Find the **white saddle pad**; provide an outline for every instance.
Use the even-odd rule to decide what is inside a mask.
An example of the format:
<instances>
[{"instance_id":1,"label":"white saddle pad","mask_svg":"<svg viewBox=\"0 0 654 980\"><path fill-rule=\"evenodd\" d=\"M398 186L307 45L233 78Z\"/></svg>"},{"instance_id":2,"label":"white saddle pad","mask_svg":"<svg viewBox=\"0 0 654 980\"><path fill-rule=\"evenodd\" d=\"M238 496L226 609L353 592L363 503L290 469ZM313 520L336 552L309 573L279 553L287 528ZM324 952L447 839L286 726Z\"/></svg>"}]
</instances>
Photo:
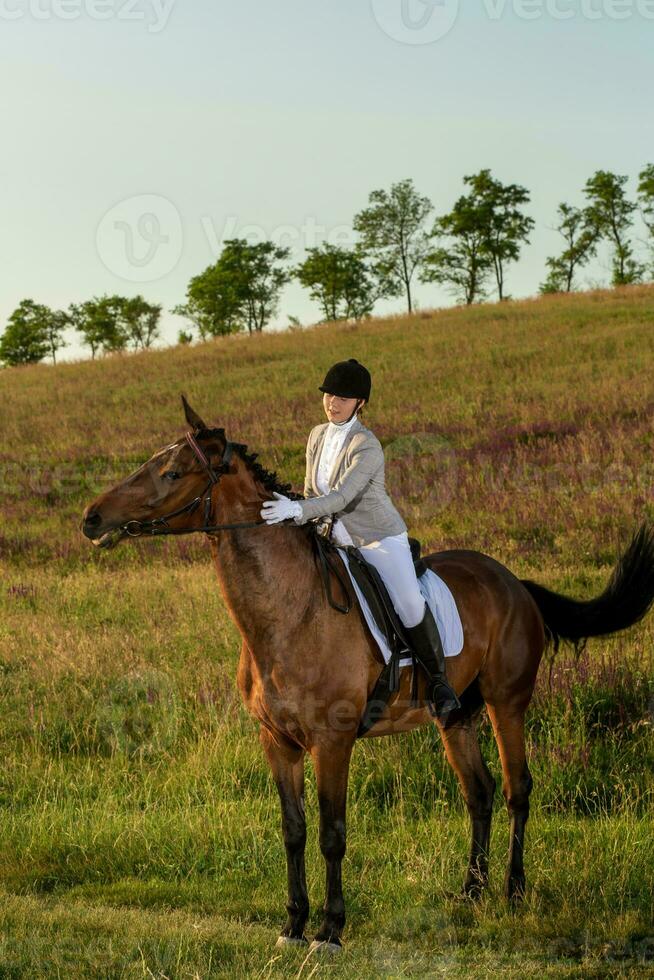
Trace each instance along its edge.
<instances>
[{"instance_id":1,"label":"white saddle pad","mask_svg":"<svg viewBox=\"0 0 654 980\"><path fill-rule=\"evenodd\" d=\"M440 635L445 657L456 656L461 652L464 642L463 628L454 597L446 583L429 568L418 580L421 593L430 607L435 619ZM351 573L347 553L341 548L337 548L348 570L353 587L361 605L366 621L379 647L385 662L388 663L391 653L385 638L378 628L365 598ZM400 667L412 664L410 657L400 660Z\"/></svg>"}]
</instances>

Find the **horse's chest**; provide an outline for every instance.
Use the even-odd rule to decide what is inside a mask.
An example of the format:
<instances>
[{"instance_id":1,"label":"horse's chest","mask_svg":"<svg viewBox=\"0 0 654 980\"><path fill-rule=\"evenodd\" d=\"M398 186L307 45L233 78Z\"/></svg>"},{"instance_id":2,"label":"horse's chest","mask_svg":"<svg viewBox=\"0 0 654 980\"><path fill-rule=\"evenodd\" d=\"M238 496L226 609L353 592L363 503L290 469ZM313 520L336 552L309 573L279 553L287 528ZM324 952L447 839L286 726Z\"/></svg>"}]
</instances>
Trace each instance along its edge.
<instances>
[{"instance_id":1,"label":"horse's chest","mask_svg":"<svg viewBox=\"0 0 654 980\"><path fill-rule=\"evenodd\" d=\"M263 677L252 657L247 654L241 656L237 679L242 699L248 712L270 730L281 734L303 744L311 727L311 696L307 691L306 682L301 683L288 674L284 676L277 676L277 671L273 670L270 675Z\"/></svg>"}]
</instances>

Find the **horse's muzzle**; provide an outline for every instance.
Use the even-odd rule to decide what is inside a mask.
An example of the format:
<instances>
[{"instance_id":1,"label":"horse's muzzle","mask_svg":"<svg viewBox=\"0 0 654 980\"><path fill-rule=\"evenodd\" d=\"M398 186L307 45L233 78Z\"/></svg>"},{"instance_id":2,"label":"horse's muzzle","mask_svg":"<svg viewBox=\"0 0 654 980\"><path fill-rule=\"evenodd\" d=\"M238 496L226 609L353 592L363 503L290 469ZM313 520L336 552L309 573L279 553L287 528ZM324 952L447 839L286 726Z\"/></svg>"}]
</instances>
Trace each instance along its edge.
<instances>
[{"instance_id":1,"label":"horse's muzzle","mask_svg":"<svg viewBox=\"0 0 654 980\"><path fill-rule=\"evenodd\" d=\"M88 510L83 516L81 528L84 535L97 547L106 548L114 546L123 537L125 532L119 527L103 527L103 519L101 515L98 511Z\"/></svg>"}]
</instances>

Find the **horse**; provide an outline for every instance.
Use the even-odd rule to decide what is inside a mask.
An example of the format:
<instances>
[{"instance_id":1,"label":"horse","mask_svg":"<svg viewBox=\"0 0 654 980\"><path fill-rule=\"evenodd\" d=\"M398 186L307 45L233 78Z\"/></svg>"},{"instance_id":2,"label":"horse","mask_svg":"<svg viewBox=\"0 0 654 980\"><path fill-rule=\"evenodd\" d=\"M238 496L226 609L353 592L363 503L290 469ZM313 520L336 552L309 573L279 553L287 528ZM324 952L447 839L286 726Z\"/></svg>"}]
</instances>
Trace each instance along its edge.
<instances>
[{"instance_id":1,"label":"horse","mask_svg":"<svg viewBox=\"0 0 654 980\"><path fill-rule=\"evenodd\" d=\"M307 944L304 931L310 913L305 871L304 761L308 755L314 766L319 806L319 841L326 873L322 920L310 948L341 951L345 916L341 868L346 849L346 802L349 768L360 719L384 663L361 612L342 616L326 598L312 540L316 527L288 522L268 526L260 518L261 505L275 491L303 499L258 462L245 444L228 441L224 428L208 427L182 396L189 431L85 507L81 530L99 548L111 547L129 536L206 533L226 607L242 638L236 681L246 710L259 722L260 740L279 794L288 877L287 918L277 945ZM447 678L461 699L461 710L444 725L431 715L424 700L425 677L416 678L418 699L408 697L409 670L402 670L400 689L365 737L380 737L435 723L461 789L471 824L470 852L460 900L478 900L488 882L489 843L495 782L481 754L477 731L480 712L485 706L499 751L510 835L503 894L513 908L525 897L524 840L532 781L525 750L525 714L533 693L543 652L551 642L585 643L587 638L621 631L643 618L654 599L654 532L643 523L618 562L602 595L582 602L517 577L492 556L471 550L449 550L424 556L425 564L444 579L454 596L463 623L464 645L460 653L446 660ZM359 607L346 573L342 585L354 610Z\"/></svg>"}]
</instances>

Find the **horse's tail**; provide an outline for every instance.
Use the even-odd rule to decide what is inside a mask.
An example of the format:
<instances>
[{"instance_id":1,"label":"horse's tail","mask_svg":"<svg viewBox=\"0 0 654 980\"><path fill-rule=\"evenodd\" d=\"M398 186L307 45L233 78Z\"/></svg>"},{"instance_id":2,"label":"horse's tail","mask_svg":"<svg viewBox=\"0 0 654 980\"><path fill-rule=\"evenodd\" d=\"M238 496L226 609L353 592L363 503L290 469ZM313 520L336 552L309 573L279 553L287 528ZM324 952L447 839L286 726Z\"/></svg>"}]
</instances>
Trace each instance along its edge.
<instances>
[{"instance_id":1,"label":"horse's tail","mask_svg":"<svg viewBox=\"0 0 654 980\"><path fill-rule=\"evenodd\" d=\"M577 655L581 652L588 637L610 634L627 628L643 618L654 601L654 530L644 523L633 536L628 546L618 561L602 594L592 600L580 601L556 593L530 580L521 580L537 603L555 651L558 650L560 640L573 642Z\"/></svg>"}]
</instances>

